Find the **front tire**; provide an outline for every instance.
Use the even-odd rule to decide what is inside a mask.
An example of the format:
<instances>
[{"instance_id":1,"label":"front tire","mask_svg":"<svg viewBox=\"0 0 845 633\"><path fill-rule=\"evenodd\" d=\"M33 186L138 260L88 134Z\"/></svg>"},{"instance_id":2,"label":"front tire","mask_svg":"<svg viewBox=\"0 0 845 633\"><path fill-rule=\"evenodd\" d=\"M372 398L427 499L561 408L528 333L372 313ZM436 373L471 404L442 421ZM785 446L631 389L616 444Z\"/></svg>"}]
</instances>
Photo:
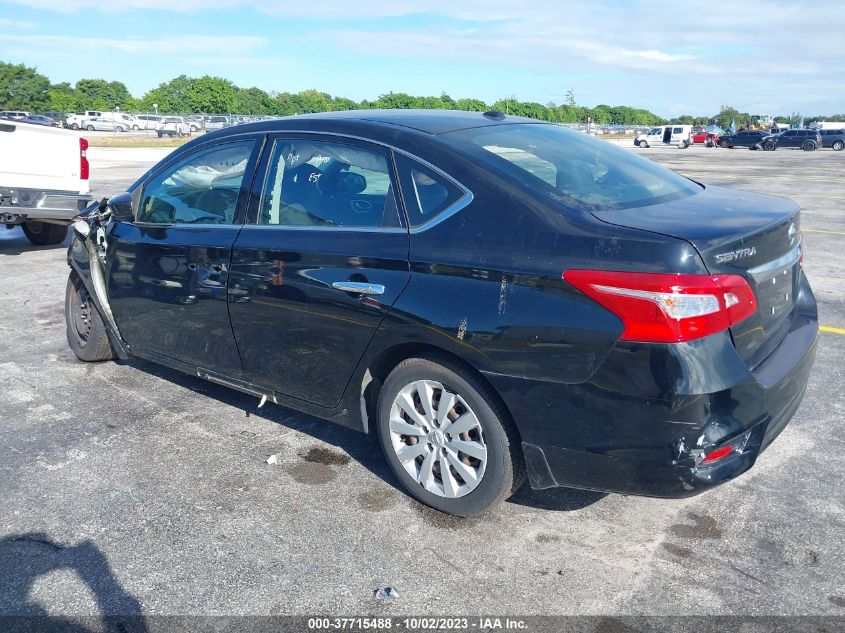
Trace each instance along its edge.
<instances>
[{"instance_id":1,"label":"front tire","mask_svg":"<svg viewBox=\"0 0 845 633\"><path fill-rule=\"evenodd\" d=\"M34 245L53 245L62 243L65 239L67 235L68 226L35 221L28 221L23 224L23 231L30 242Z\"/></svg>"},{"instance_id":2,"label":"front tire","mask_svg":"<svg viewBox=\"0 0 845 633\"><path fill-rule=\"evenodd\" d=\"M644 148L648 148L649 146L648 142L645 140L641 140L639 144L639 147Z\"/></svg>"},{"instance_id":3,"label":"front tire","mask_svg":"<svg viewBox=\"0 0 845 633\"><path fill-rule=\"evenodd\" d=\"M772 141L766 141L763 145L764 152L765 151L774 151L776 147L775 143Z\"/></svg>"},{"instance_id":4,"label":"front tire","mask_svg":"<svg viewBox=\"0 0 845 633\"><path fill-rule=\"evenodd\" d=\"M68 279L66 290L65 305L66 333L69 345L78 359L87 362L96 362L114 359L116 356L107 335L104 323L92 301L87 289L77 276L73 274Z\"/></svg>"},{"instance_id":5,"label":"front tire","mask_svg":"<svg viewBox=\"0 0 845 633\"><path fill-rule=\"evenodd\" d=\"M438 510L458 516L473 516L487 511L512 494L525 480L525 471L517 430L500 398L474 371L446 357L434 356L430 358L413 358L403 361L390 373L380 392L377 411L377 434L390 468L414 498Z\"/></svg>"},{"instance_id":6,"label":"front tire","mask_svg":"<svg viewBox=\"0 0 845 633\"><path fill-rule=\"evenodd\" d=\"M726 140L722 140L719 142L719 146L722 148L723 148L727 149L731 147L730 142Z\"/></svg>"}]
</instances>

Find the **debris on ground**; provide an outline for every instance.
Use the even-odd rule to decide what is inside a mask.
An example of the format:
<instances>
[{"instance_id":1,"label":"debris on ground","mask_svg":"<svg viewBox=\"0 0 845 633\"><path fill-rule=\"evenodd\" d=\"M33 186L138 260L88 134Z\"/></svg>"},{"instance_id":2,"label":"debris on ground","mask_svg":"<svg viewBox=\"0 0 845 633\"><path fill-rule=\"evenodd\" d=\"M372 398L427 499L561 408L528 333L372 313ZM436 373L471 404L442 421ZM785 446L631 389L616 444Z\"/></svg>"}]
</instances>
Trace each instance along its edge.
<instances>
[{"instance_id":1,"label":"debris on ground","mask_svg":"<svg viewBox=\"0 0 845 633\"><path fill-rule=\"evenodd\" d=\"M374 594L376 598L387 599L394 599L400 597L397 591L391 587L382 587L374 590Z\"/></svg>"},{"instance_id":2,"label":"debris on ground","mask_svg":"<svg viewBox=\"0 0 845 633\"><path fill-rule=\"evenodd\" d=\"M277 454L273 454L268 457L266 461L267 464L272 465L277 464L279 460L279 455Z\"/></svg>"}]
</instances>

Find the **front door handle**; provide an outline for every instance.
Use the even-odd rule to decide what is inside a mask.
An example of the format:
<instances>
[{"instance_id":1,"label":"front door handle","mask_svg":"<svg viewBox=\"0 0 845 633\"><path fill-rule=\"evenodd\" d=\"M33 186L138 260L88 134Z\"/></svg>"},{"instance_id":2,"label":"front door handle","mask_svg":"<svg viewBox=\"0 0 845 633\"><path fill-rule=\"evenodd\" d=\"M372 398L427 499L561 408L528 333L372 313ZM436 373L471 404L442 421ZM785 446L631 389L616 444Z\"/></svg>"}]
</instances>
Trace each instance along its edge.
<instances>
[{"instance_id":1,"label":"front door handle","mask_svg":"<svg viewBox=\"0 0 845 633\"><path fill-rule=\"evenodd\" d=\"M344 281L346 282L336 282L332 283L332 288L352 293L370 295L382 295L385 291L384 285L361 282Z\"/></svg>"}]
</instances>

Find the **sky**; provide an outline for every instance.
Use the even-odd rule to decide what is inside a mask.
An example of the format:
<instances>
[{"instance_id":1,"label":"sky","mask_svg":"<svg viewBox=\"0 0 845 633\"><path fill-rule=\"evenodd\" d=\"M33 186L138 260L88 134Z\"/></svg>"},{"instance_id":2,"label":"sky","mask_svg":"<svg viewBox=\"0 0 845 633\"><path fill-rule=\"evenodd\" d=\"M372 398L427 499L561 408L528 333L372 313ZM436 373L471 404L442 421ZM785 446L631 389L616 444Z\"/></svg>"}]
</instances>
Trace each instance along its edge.
<instances>
[{"instance_id":1,"label":"sky","mask_svg":"<svg viewBox=\"0 0 845 633\"><path fill-rule=\"evenodd\" d=\"M356 100L371 99L390 91L424 95L479 98L491 104L501 98L561 103L571 88L579 105L627 105L646 108L662 116L714 115L723 104L754 114L831 114L845 112L845 0L721 2L717 0L593 0L589 2L486 0L15 0L0 3L0 60L34 66L54 82L93 78L123 81L135 97L180 74L222 76L241 86L293 92L311 88Z\"/></svg>"}]
</instances>

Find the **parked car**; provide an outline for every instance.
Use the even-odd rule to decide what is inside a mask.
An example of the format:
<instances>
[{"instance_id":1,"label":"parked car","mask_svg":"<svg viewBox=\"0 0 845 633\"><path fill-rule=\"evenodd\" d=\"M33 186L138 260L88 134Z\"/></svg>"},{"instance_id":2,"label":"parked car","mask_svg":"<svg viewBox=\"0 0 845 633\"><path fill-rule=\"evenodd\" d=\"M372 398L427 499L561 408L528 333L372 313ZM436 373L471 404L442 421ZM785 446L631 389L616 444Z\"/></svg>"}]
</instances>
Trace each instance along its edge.
<instances>
[{"instance_id":1,"label":"parked car","mask_svg":"<svg viewBox=\"0 0 845 633\"><path fill-rule=\"evenodd\" d=\"M146 130L152 130L157 131L161 126L161 121L162 117L158 115L140 114L135 116L139 126L139 129Z\"/></svg>"},{"instance_id":2,"label":"parked car","mask_svg":"<svg viewBox=\"0 0 845 633\"><path fill-rule=\"evenodd\" d=\"M25 118L32 115L27 111L0 111L0 116L8 120L17 120Z\"/></svg>"},{"instance_id":3,"label":"parked car","mask_svg":"<svg viewBox=\"0 0 845 633\"><path fill-rule=\"evenodd\" d=\"M818 131L821 137L821 146L825 148L831 148L835 151L842 151L845 147L845 129L823 129Z\"/></svg>"},{"instance_id":4,"label":"parked car","mask_svg":"<svg viewBox=\"0 0 845 633\"><path fill-rule=\"evenodd\" d=\"M688 125L667 125L653 128L646 134L642 134L636 137L634 141L635 146L645 148L662 144L665 145L675 145L683 149L689 147L692 143L691 132L692 134L692 126Z\"/></svg>"},{"instance_id":5,"label":"parked car","mask_svg":"<svg viewBox=\"0 0 845 633\"><path fill-rule=\"evenodd\" d=\"M701 128L693 128L691 135L691 137L693 144L703 144L708 147L712 147L718 143L719 139L719 135Z\"/></svg>"},{"instance_id":6,"label":"parked car","mask_svg":"<svg viewBox=\"0 0 845 633\"><path fill-rule=\"evenodd\" d=\"M200 131L204 126L204 121L202 115L192 115L183 118L189 126L191 134Z\"/></svg>"},{"instance_id":7,"label":"parked car","mask_svg":"<svg viewBox=\"0 0 845 633\"><path fill-rule=\"evenodd\" d=\"M84 123L84 128L89 131L106 131L125 132L129 131L129 127L125 122L100 116L87 119Z\"/></svg>"},{"instance_id":8,"label":"parked car","mask_svg":"<svg viewBox=\"0 0 845 633\"><path fill-rule=\"evenodd\" d=\"M29 123L38 125L42 125L50 127L59 127L59 123L50 117L43 115L31 115L17 120L24 123Z\"/></svg>"},{"instance_id":9,"label":"parked car","mask_svg":"<svg viewBox=\"0 0 845 633\"><path fill-rule=\"evenodd\" d=\"M722 135L719 140L718 145L723 148L746 147L750 149L758 149L764 138L768 137L768 132L753 130L741 130L733 134Z\"/></svg>"},{"instance_id":10,"label":"parked car","mask_svg":"<svg viewBox=\"0 0 845 633\"><path fill-rule=\"evenodd\" d=\"M230 125L229 117L223 116L211 116L207 117L205 127L207 131L218 130L226 127Z\"/></svg>"},{"instance_id":11,"label":"parked car","mask_svg":"<svg viewBox=\"0 0 845 633\"><path fill-rule=\"evenodd\" d=\"M21 120L0 122L3 150L0 154L0 227L14 228L20 226L29 241L36 245L55 245L65 240L71 219L83 210L92 201L89 192L89 167L87 156L88 141L77 134L50 126L26 124Z\"/></svg>"},{"instance_id":12,"label":"parked car","mask_svg":"<svg viewBox=\"0 0 845 633\"><path fill-rule=\"evenodd\" d=\"M181 117L164 117L161 123L161 127L157 130L157 134L160 138L166 135L172 137L182 137L191 133L190 125Z\"/></svg>"},{"instance_id":13,"label":"parked car","mask_svg":"<svg viewBox=\"0 0 845 633\"><path fill-rule=\"evenodd\" d=\"M518 489L526 472L533 488L563 486L664 497L689 497L748 471L793 416L804 394L816 347L818 325L815 299L801 265L802 247L798 204L786 199L699 184L613 145L553 124L492 112L370 111L299 116L243 125L202 136L178 148L128 189L89 211L69 250L70 275L66 296L67 340L78 358L88 361L141 357L377 436L391 469L412 496L442 511L464 516L483 512Z\"/></svg>"},{"instance_id":14,"label":"parked car","mask_svg":"<svg viewBox=\"0 0 845 633\"><path fill-rule=\"evenodd\" d=\"M822 146L822 138L818 131L806 129L791 129L777 134L771 135L767 135L762 139L761 144L762 148L767 151L772 151L779 147L785 147L800 148L806 151L812 151Z\"/></svg>"}]
</instances>

